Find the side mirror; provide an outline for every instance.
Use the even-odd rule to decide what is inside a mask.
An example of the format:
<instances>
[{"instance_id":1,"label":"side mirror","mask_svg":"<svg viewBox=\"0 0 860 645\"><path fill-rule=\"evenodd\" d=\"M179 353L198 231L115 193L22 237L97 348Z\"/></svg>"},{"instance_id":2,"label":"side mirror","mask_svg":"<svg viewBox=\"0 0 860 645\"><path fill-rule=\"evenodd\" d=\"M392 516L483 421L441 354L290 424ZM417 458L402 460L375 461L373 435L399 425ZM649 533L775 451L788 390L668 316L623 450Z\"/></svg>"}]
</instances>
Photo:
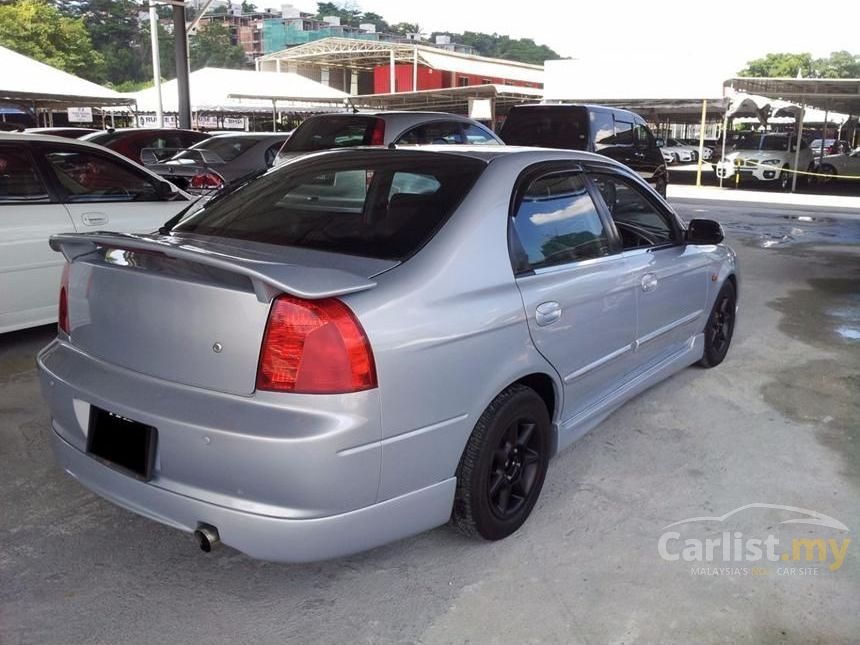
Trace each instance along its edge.
<instances>
[{"instance_id":1,"label":"side mirror","mask_svg":"<svg viewBox=\"0 0 860 645\"><path fill-rule=\"evenodd\" d=\"M665 143L663 139L661 138L656 138L655 140L657 148L661 148L665 146Z\"/></svg>"},{"instance_id":2,"label":"side mirror","mask_svg":"<svg viewBox=\"0 0 860 645\"><path fill-rule=\"evenodd\" d=\"M720 224L714 220L704 219L691 219L686 232L686 242L690 244L699 245L713 245L720 244L724 239L724 233Z\"/></svg>"}]
</instances>

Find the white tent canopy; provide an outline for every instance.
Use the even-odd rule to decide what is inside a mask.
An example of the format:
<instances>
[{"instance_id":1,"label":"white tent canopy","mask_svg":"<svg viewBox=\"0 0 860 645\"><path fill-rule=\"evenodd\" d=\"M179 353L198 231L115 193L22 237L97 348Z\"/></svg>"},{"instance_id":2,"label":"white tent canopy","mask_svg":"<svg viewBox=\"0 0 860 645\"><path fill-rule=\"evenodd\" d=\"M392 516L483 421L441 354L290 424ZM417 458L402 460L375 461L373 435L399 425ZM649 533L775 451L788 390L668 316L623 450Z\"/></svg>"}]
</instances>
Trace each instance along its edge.
<instances>
[{"instance_id":1,"label":"white tent canopy","mask_svg":"<svg viewBox=\"0 0 860 645\"><path fill-rule=\"evenodd\" d=\"M273 108L273 98L277 97L278 109L290 109L305 110L315 107L329 106L333 103L342 103L349 95L341 91L324 85L293 73L263 72L215 68L204 68L190 73L190 93L192 111L241 113L270 112ZM176 79L162 83L163 110L167 113L178 111L178 90ZM127 95L137 101L138 110L144 112L156 112L157 100L155 87ZM238 98L240 96L257 98Z\"/></svg>"},{"instance_id":2,"label":"white tent canopy","mask_svg":"<svg viewBox=\"0 0 860 645\"><path fill-rule=\"evenodd\" d=\"M0 47L0 68L3 72L0 76L0 100L27 106L35 104L39 107L126 105L132 102L129 98L114 91L32 59L4 47Z\"/></svg>"}]
</instances>

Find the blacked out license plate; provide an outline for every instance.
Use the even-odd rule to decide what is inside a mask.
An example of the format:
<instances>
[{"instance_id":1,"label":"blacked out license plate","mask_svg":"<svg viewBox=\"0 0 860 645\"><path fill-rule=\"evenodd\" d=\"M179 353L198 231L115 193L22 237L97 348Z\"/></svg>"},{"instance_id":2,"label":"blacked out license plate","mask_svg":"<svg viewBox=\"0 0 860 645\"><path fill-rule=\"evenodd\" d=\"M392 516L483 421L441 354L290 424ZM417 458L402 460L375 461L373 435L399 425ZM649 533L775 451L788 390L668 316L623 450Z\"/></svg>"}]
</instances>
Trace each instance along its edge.
<instances>
[{"instance_id":1,"label":"blacked out license plate","mask_svg":"<svg viewBox=\"0 0 860 645\"><path fill-rule=\"evenodd\" d=\"M147 481L151 478L155 459L157 440L157 429L91 405L87 441L87 452L104 463L136 478Z\"/></svg>"}]
</instances>

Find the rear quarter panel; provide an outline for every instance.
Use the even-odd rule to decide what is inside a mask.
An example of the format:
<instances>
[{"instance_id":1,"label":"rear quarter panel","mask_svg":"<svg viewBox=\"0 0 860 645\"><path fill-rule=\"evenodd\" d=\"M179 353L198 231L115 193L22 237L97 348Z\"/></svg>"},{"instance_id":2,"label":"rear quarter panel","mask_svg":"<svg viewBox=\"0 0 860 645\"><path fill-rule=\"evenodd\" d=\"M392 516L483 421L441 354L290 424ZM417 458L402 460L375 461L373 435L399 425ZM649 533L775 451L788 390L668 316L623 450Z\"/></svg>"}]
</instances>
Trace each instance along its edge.
<instances>
[{"instance_id":1,"label":"rear quarter panel","mask_svg":"<svg viewBox=\"0 0 860 645\"><path fill-rule=\"evenodd\" d=\"M515 284L507 248L507 220L511 190L523 163L500 158L493 162L448 222L424 249L400 266L377 277L378 288L344 299L358 314L372 345L377 367L382 409L382 477L379 499L385 499L452 477L469 436L481 413L496 395L517 379L534 372L545 372L558 382L558 375L531 344L521 296Z\"/></svg>"}]
</instances>

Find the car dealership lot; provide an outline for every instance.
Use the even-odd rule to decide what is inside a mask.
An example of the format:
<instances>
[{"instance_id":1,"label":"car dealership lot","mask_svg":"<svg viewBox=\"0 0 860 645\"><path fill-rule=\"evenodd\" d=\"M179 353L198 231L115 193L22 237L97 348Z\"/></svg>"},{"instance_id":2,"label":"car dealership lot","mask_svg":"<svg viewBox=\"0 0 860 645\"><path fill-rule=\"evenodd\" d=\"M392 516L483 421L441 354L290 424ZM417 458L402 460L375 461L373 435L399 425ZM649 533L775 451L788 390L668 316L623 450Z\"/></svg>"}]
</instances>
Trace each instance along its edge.
<instances>
[{"instance_id":1,"label":"car dealership lot","mask_svg":"<svg viewBox=\"0 0 860 645\"><path fill-rule=\"evenodd\" d=\"M254 561L225 547L207 556L197 550L190 537L120 509L86 491L52 465L48 412L39 392L33 356L54 334L45 327L0 337L0 643L274 642L717 642L850 642L860 630L855 604L860 587L857 544L850 545L842 568L813 575L779 575L775 565L766 576L692 575L690 563L662 560L656 546L667 525L694 516L720 516L746 504L767 503L811 509L841 521L853 533L860 528L860 411L857 394L860 389L860 213L855 210L682 199L674 202L682 216L721 220L741 262L740 315L735 339L725 364L711 371L691 367L633 400L552 463L541 498L528 523L507 541L476 543L444 528L352 557L310 565L279 565ZM753 532L756 516L727 528Z\"/></svg>"}]
</instances>

